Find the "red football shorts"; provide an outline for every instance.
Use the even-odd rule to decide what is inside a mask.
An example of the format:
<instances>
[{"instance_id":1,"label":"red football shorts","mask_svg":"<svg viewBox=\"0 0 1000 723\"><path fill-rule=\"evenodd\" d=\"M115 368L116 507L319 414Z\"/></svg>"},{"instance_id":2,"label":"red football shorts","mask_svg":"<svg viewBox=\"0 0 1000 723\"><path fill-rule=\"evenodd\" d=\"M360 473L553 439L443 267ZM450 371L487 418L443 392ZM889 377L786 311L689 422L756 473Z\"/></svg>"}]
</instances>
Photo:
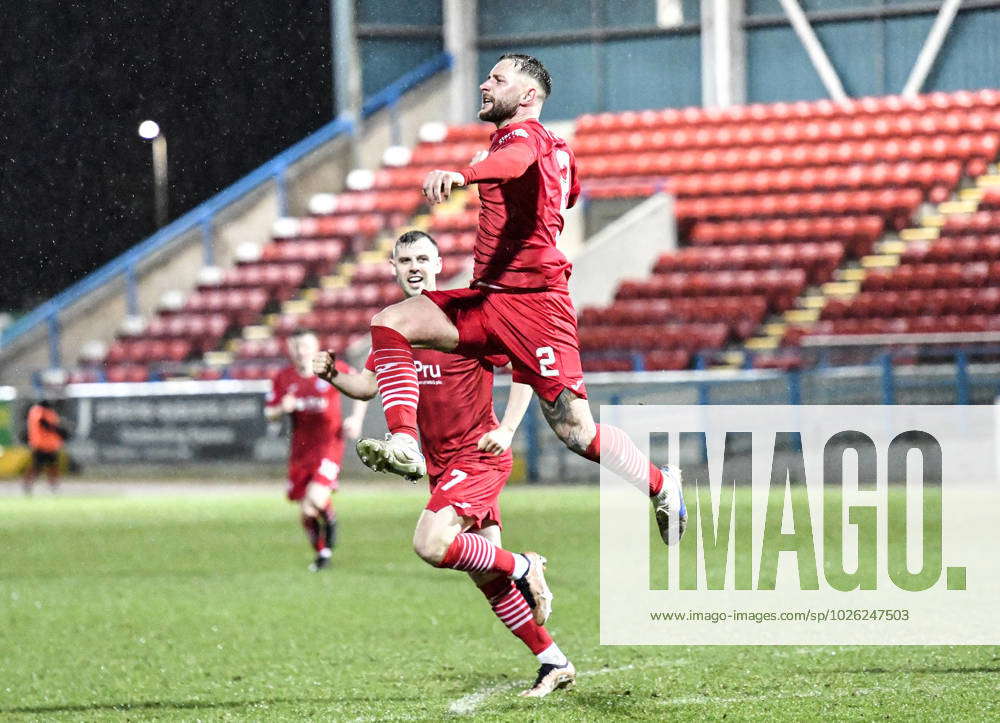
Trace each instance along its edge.
<instances>
[{"instance_id":1,"label":"red football shorts","mask_svg":"<svg viewBox=\"0 0 1000 723\"><path fill-rule=\"evenodd\" d=\"M569 389L580 398L586 398L579 348L576 315L568 293L555 291L542 291L523 293L498 292L473 288L438 291L423 291L425 295L445 312L459 332L459 343L454 352L462 355L478 357L502 353L511 359L514 381L530 385L540 397L551 402L565 389Z\"/></svg>"},{"instance_id":2,"label":"red football shorts","mask_svg":"<svg viewBox=\"0 0 1000 723\"><path fill-rule=\"evenodd\" d=\"M450 504L460 516L474 520L470 529L480 529L488 522L494 522L502 528L499 498L501 492L509 477L511 469L510 458L498 461L497 465L486 466L480 461L471 461L466 464L459 460L455 464L451 464L439 475L431 480L429 484L431 496L424 508L435 513Z\"/></svg>"},{"instance_id":3,"label":"red football shorts","mask_svg":"<svg viewBox=\"0 0 1000 723\"><path fill-rule=\"evenodd\" d=\"M288 471L287 496L290 501L299 501L304 497L309 483L315 483L328 487L333 491L338 490L340 466L339 461L326 456L317 462L301 463L291 462Z\"/></svg>"}]
</instances>

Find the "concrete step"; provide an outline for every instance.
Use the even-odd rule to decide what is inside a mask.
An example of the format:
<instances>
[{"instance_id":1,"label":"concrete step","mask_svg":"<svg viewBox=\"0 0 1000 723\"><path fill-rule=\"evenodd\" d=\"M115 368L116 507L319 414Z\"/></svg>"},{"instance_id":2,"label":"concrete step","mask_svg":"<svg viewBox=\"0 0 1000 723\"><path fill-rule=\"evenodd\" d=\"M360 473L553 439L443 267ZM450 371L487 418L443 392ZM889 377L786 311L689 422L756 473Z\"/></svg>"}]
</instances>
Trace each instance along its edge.
<instances>
[{"instance_id":1,"label":"concrete step","mask_svg":"<svg viewBox=\"0 0 1000 723\"><path fill-rule=\"evenodd\" d=\"M267 339L272 337L272 330L270 327L263 325L251 325L243 327L242 338L246 340L260 340Z\"/></svg>"},{"instance_id":2,"label":"concrete step","mask_svg":"<svg viewBox=\"0 0 1000 723\"><path fill-rule=\"evenodd\" d=\"M898 255L892 254L879 254L866 256L861 259L861 264L865 269L874 268L885 268L898 266L900 260Z\"/></svg>"},{"instance_id":3,"label":"concrete step","mask_svg":"<svg viewBox=\"0 0 1000 723\"><path fill-rule=\"evenodd\" d=\"M307 299L293 299L284 302L281 307L282 313L289 314L301 314L306 313L312 310L312 303Z\"/></svg>"},{"instance_id":4,"label":"concrete step","mask_svg":"<svg viewBox=\"0 0 1000 723\"><path fill-rule=\"evenodd\" d=\"M821 309L817 308L812 308L808 309L791 309L783 313L783 317L786 327L789 323L793 324L811 323L816 321L819 317ZM782 333L785 331L782 328Z\"/></svg>"},{"instance_id":5,"label":"concrete step","mask_svg":"<svg viewBox=\"0 0 1000 723\"><path fill-rule=\"evenodd\" d=\"M940 234L940 229L936 227L917 227L902 230L899 235L903 241L932 241L938 239Z\"/></svg>"},{"instance_id":6,"label":"concrete step","mask_svg":"<svg viewBox=\"0 0 1000 723\"><path fill-rule=\"evenodd\" d=\"M780 339L776 337L755 337L748 340L745 345L745 349L753 351L770 350L776 349L780 343Z\"/></svg>"},{"instance_id":7,"label":"concrete step","mask_svg":"<svg viewBox=\"0 0 1000 723\"><path fill-rule=\"evenodd\" d=\"M824 284L822 288L825 295L832 296L850 296L858 293L861 284L857 281L837 281Z\"/></svg>"}]
</instances>

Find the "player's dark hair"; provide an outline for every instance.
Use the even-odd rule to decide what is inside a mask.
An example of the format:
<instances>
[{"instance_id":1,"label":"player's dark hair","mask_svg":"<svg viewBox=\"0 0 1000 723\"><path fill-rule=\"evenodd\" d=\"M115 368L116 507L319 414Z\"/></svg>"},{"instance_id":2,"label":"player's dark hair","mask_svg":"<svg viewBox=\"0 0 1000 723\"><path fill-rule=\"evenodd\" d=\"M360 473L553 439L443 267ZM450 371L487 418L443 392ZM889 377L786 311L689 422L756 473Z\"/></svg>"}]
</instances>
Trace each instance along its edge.
<instances>
[{"instance_id":1,"label":"player's dark hair","mask_svg":"<svg viewBox=\"0 0 1000 723\"><path fill-rule=\"evenodd\" d=\"M506 53L500 57L499 61L506 60L512 60L516 70L527 75L536 81L541 86L545 99L551 95L552 83L550 74L541 62L536 58L527 54L511 53Z\"/></svg>"},{"instance_id":2,"label":"player's dark hair","mask_svg":"<svg viewBox=\"0 0 1000 723\"><path fill-rule=\"evenodd\" d=\"M404 233L398 238L394 246L394 248L404 245L418 242L421 238L426 239L436 248L438 248L438 244L434 238L425 232L418 230L412 230Z\"/></svg>"}]
</instances>

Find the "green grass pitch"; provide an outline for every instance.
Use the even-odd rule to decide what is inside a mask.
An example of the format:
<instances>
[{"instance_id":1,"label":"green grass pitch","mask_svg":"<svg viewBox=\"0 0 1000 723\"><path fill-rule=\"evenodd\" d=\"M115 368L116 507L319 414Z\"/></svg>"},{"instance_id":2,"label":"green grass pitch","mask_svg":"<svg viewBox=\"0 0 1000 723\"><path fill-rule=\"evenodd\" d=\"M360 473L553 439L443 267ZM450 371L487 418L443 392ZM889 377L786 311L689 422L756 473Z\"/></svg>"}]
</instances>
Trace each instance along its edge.
<instances>
[{"instance_id":1,"label":"green grass pitch","mask_svg":"<svg viewBox=\"0 0 1000 723\"><path fill-rule=\"evenodd\" d=\"M602 647L598 645L597 488L513 488L504 493L507 547L537 549L548 555L555 602L550 631L581 672L576 689L531 702L515 696L533 677L536 664L529 652L494 619L483 598L462 573L431 569L411 554L410 536L425 495L401 482L398 490L350 488L338 496L342 541L329 574L308 574L309 552L292 507L274 495L141 498L0 499L0 720L443 720L469 718L496 720L625 720L996 719L1000 713L1000 648L732 647Z\"/></svg>"}]
</instances>

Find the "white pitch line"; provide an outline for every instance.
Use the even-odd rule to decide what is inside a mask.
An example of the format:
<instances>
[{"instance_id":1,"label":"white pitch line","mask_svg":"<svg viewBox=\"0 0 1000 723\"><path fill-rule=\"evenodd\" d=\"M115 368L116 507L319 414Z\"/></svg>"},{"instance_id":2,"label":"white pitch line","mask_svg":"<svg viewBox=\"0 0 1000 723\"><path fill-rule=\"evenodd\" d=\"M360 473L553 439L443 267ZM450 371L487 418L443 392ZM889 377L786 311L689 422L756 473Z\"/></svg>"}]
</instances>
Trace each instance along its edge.
<instances>
[{"instance_id":1,"label":"white pitch line","mask_svg":"<svg viewBox=\"0 0 1000 723\"><path fill-rule=\"evenodd\" d=\"M478 690L454 701L448 706L449 713L456 715L470 715L487 699L494 694L515 689L522 684L510 682Z\"/></svg>"},{"instance_id":2,"label":"white pitch line","mask_svg":"<svg viewBox=\"0 0 1000 723\"><path fill-rule=\"evenodd\" d=\"M523 683L512 682L492 686L478 690L454 701L449 706L449 713L456 715L470 715L476 711L480 705L493 695L518 688ZM579 673L576 677L589 677L624 672L636 668L636 664L629 664L624 666L594 670L585 670ZM649 666L644 667L666 667L670 665L685 664L686 660L672 661L668 664Z\"/></svg>"}]
</instances>

